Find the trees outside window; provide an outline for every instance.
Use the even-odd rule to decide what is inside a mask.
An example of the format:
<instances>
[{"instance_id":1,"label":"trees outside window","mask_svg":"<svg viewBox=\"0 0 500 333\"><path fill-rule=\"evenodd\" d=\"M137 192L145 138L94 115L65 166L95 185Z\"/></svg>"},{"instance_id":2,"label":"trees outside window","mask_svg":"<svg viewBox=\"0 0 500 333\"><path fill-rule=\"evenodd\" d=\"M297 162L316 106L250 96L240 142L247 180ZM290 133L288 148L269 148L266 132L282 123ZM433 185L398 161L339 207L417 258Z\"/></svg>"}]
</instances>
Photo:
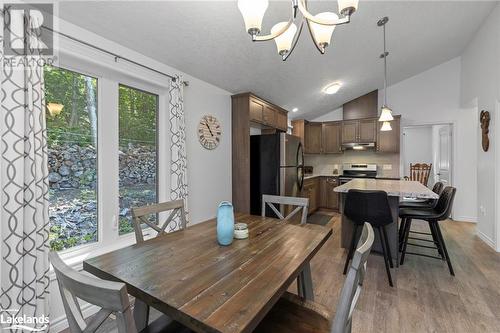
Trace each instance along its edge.
<instances>
[{"instance_id":1,"label":"trees outside window","mask_svg":"<svg viewBox=\"0 0 500 333\"><path fill-rule=\"evenodd\" d=\"M45 88L45 97L47 104L47 123L49 178L49 192L50 246L52 250L63 250L79 245L97 241L98 230L97 215L97 117L97 79L76 72L54 67L46 66L44 70ZM60 113L50 111L50 103L63 107Z\"/></svg>"}]
</instances>

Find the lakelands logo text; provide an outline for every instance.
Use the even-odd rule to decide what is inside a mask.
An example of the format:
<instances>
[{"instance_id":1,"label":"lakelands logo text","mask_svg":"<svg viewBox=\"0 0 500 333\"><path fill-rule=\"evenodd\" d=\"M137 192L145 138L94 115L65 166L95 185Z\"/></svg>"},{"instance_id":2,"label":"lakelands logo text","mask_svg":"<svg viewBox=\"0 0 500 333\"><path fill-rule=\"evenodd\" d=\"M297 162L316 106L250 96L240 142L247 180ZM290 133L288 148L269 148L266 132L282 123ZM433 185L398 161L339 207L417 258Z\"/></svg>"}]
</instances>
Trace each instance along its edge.
<instances>
[{"instance_id":1,"label":"lakelands logo text","mask_svg":"<svg viewBox=\"0 0 500 333\"><path fill-rule=\"evenodd\" d=\"M2 328L6 330L17 330L33 332L40 332L47 331L49 322L49 317L43 315L36 317L37 316L18 315L19 310L13 310L10 309L6 310L1 310L0 317L0 323Z\"/></svg>"}]
</instances>

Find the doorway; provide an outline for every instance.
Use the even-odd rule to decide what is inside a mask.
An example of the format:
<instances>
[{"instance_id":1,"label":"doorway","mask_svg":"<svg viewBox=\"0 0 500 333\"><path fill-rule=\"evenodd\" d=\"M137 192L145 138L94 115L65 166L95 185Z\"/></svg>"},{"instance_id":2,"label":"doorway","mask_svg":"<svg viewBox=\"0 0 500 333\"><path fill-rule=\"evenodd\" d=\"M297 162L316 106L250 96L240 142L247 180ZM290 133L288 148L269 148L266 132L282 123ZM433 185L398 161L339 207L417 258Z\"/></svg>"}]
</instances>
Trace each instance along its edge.
<instances>
[{"instance_id":1,"label":"doorway","mask_svg":"<svg viewBox=\"0 0 500 333\"><path fill-rule=\"evenodd\" d=\"M437 181L443 182L445 186L452 186L452 162L453 124L446 123L444 124L431 124L403 127L403 149L402 164L403 176L409 176L410 172L410 164L421 163L432 164L432 167L427 186L431 189Z\"/></svg>"}]
</instances>

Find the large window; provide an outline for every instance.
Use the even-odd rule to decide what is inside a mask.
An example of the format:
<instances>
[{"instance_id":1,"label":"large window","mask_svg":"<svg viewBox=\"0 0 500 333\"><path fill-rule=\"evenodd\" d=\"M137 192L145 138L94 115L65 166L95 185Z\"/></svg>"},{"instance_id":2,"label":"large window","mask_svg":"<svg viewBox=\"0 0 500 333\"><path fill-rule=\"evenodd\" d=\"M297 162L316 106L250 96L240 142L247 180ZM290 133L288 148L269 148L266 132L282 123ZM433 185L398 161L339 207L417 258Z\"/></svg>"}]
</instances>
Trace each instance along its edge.
<instances>
[{"instance_id":1,"label":"large window","mask_svg":"<svg viewBox=\"0 0 500 333\"><path fill-rule=\"evenodd\" d=\"M157 202L157 134L158 96L147 92L126 86L120 84L119 89L119 203L120 207L119 214L119 231L120 235L133 231L130 208Z\"/></svg>"},{"instance_id":2,"label":"large window","mask_svg":"<svg viewBox=\"0 0 500 333\"><path fill-rule=\"evenodd\" d=\"M50 247L54 250L62 250L83 244L97 241L98 230L97 215L97 79L75 72L59 68L46 66L44 72L47 109L48 155L49 171L49 207L50 229Z\"/></svg>"}]
</instances>

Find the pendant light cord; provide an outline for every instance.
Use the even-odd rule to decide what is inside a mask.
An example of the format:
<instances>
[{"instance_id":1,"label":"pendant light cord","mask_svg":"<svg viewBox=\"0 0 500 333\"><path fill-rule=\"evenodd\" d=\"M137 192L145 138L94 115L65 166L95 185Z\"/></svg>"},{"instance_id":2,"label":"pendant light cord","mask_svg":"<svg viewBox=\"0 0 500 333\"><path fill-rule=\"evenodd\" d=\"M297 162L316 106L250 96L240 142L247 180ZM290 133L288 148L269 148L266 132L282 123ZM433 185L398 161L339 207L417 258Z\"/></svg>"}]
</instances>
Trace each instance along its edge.
<instances>
[{"instance_id":1,"label":"pendant light cord","mask_svg":"<svg viewBox=\"0 0 500 333\"><path fill-rule=\"evenodd\" d=\"M384 51L383 55L384 61L384 106L387 106L387 61L386 42L386 24L384 24L383 27L383 37Z\"/></svg>"}]
</instances>

